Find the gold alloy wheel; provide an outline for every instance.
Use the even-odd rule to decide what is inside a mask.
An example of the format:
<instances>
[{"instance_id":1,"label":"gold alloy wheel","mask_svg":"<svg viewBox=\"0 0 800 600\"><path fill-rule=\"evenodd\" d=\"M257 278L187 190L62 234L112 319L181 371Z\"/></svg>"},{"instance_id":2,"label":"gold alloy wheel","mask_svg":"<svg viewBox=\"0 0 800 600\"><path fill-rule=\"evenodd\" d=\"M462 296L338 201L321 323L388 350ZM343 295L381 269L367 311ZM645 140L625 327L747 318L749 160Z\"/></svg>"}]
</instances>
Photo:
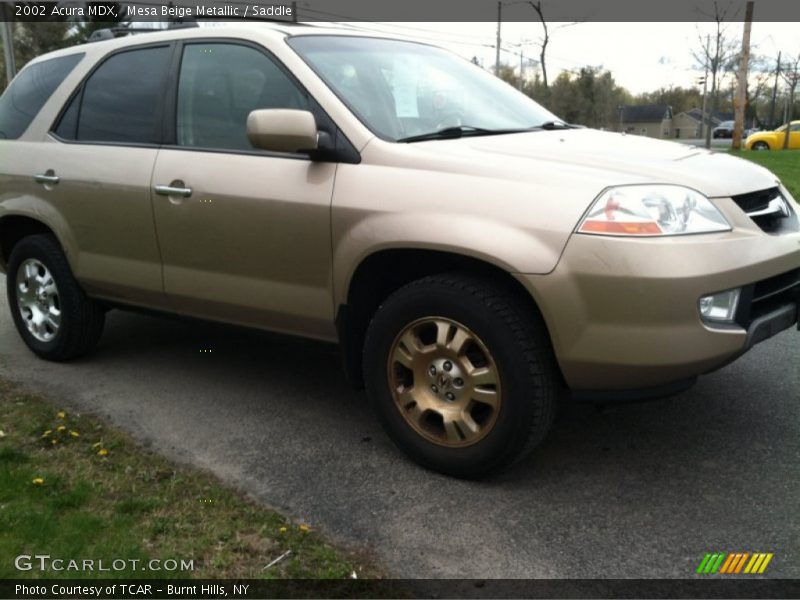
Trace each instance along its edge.
<instances>
[{"instance_id":1,"label":"gold alloy wheel","mask_svg":"<svg viewBox=\"0 0 800 600\"><path fill-rule=\"evenodd\" d=\"M486 436L495 425L502 401L500 379L495 362L485 345L476 334L460 323L443 317L426 317L415 321L402 330L393 343L389 354L388 375L392 394L398 410L413 429L428 440L446 447L462 447L475 444Z\"/></svg>"}]
</instances>

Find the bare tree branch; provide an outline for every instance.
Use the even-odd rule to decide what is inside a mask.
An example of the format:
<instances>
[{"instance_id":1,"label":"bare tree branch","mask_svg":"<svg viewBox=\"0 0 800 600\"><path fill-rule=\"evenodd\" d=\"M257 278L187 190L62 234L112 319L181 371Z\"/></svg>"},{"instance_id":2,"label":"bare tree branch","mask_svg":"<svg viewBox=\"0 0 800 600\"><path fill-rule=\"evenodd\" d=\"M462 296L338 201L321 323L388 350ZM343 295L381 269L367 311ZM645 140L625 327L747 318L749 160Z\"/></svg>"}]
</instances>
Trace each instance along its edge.
<instances>
[{"instance_id":1,"label":"bare tree branch","mask_svg":"<svg viewBox=\"0 0 800 600\"><path fill-rule=\"evenodd\" d=\"M543 13L542 0L530 0L529 3L537 14L543 29L543 36L540 43L540 63L543 83L545 90L549 90L546 62L546 52L549 41L549 32L547 23Z\"/></svg>"}]
</instances>

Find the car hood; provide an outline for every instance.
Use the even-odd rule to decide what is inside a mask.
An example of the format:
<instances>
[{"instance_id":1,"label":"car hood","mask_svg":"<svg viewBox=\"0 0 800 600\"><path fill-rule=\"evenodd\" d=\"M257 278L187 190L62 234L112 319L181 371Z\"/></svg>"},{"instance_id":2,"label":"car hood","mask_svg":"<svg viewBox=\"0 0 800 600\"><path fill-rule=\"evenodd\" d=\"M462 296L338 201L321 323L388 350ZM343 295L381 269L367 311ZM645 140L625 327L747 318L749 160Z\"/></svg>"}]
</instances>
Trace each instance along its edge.
<instances>
[{"instance_id":1,"label":"car hood","mask_svg":"<svg viewBox=\"0 0 800 600\"><path fill-rule=\"evenodd\" d=\"M637 136L586 129L569 129L434 141L402 145L425 158L431 168L441 168L448 164L457 171L459 165L473 174L488 175L493 172L495 177L510 177L535 181L559 177L590 182L601 188L613 185L636 183L668 183L688 186L710 197L724 197L776 186L777 177L762 167L736 157L683 144Z\"/></svg>"}]
</instances>

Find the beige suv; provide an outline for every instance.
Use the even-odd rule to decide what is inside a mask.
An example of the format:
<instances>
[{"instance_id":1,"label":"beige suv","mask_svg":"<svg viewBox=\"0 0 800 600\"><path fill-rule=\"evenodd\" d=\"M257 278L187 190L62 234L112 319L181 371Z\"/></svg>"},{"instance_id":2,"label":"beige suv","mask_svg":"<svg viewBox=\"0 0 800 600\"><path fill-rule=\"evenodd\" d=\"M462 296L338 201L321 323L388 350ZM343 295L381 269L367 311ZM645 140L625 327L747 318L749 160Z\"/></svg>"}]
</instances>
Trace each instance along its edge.
<instances>
[{"instance_id":1,"label":"beige suv","mask_svg":"<svg viewBox=\"0 0 800 600\"><path fill-rule=\"evenodd\" d=\"M483 70L433 46L308 27L237 26L165 31L93 43L39 57L23 70L0 100L0 244L10 308L23 341L43 359L63 361L83 354L96 346L109 308L139 307L340 343L348 375L364 387L389 436L407 453L424 466L462 477L484 477L512 463L544 438L561 394L604 401L681 392L700 375L725 365L761 341L797 324L800 281L800 229L795 201L773 174L746 161L682 145L570 126Z\"/></svg>"}]
</instances>

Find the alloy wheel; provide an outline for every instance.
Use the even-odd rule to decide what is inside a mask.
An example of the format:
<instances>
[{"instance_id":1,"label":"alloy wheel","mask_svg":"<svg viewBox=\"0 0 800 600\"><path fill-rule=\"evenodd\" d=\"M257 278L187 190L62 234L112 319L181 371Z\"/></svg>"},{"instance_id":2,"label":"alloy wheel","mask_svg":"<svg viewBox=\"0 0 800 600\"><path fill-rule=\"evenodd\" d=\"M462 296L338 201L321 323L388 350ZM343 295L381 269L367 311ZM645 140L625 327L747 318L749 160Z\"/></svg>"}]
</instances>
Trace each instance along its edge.
<instances>
[{"instance_id":1,"label":"alloy wheel","mask_svg":"<svg viewBox=\"0 0 800 600\"><path fill-rule=\"evenodd\" d=\"M403 329L393 342L389 355L388 374L392 395L399 411L409 425L418 433L430 441L445 447L463 447L477 443L487 435L495 425L502 403L502 394L498 369L491 354L481 339L463 324L444 317L426 317L415 321Z\"/></svg>"},{"instance_id":2,"label":"alloy wheel","mask_svg":"<svg viewBox=\"0 0 800 600\"><path fill-rule=\"evenodd\" d=\"M17 292L17 303L23 322L32 336L40 342L50 342L55 338L61 325L61 309L58 288L52 275L46 266L37 259L27 259L21 264L16 276Z\"/></svg>"}]
</instances>

